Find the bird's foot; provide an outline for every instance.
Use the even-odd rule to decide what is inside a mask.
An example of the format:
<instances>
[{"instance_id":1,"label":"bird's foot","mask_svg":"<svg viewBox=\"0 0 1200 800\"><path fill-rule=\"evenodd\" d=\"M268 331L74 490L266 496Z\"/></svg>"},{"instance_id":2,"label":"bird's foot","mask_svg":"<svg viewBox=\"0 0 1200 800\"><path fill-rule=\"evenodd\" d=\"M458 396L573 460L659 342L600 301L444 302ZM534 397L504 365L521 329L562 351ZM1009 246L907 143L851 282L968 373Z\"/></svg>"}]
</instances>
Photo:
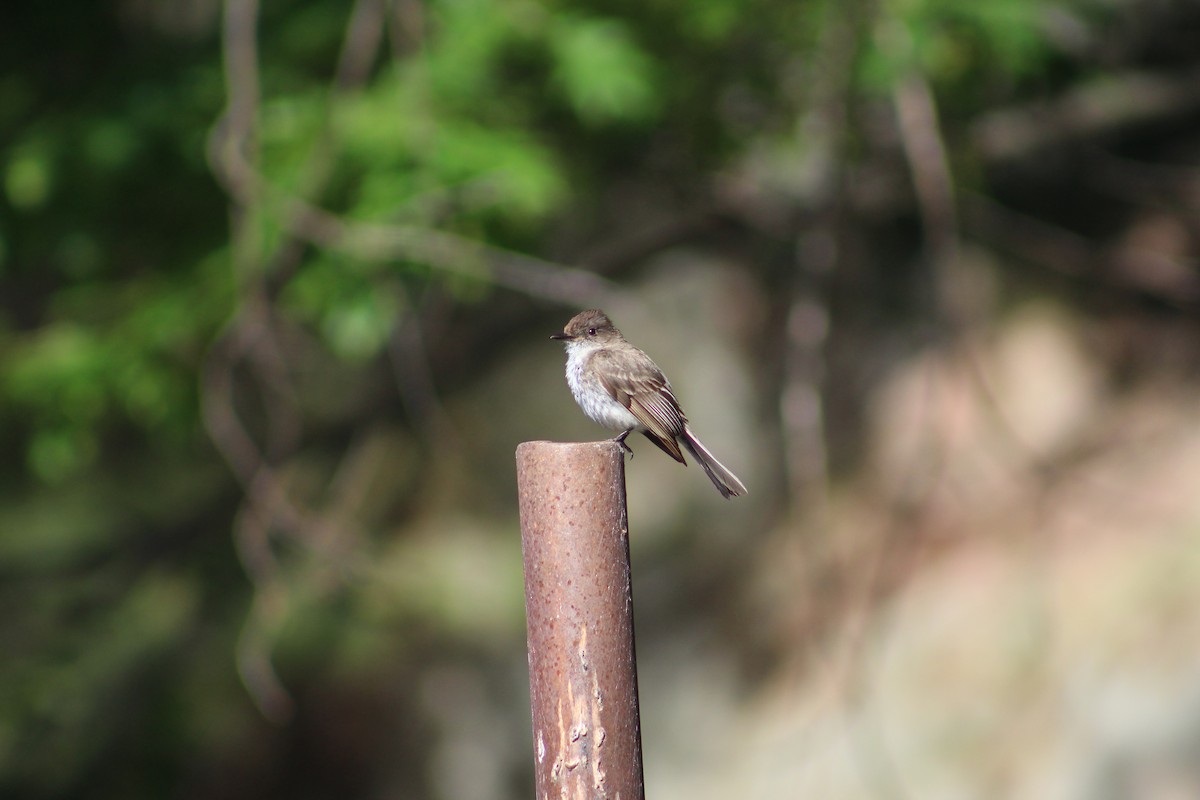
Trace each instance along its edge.
<instances>
[{"instance_id":1,"label":"bird's foot","mask_svg":"<svg viewBox=\"0 0 1200 800\"><path fill-rule=\"evenodd\" d=\"M634 452L625 442L626 437L634 430L631 428L614 437L612 440L621 446L624 451L629 457L632 460Z\"/></svg>"}]
</instances>

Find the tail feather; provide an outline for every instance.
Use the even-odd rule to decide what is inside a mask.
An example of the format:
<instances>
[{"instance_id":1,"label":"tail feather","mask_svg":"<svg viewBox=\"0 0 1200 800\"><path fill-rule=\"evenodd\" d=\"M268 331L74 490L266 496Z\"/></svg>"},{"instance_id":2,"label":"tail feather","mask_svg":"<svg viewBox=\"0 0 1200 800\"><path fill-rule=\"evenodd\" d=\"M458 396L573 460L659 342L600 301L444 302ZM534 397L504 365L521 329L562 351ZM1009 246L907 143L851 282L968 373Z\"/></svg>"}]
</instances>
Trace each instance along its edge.
<instances>
[{"instance_id":1,"label":"tail feather","mask_svg":"<svg viewBox=\"0 0 1200 800\"><path fill-rule=\"evenodd\" d=\"M648 440L649 440L677 462L687 464L674 437L665 438L647 429L642 432Z\"/></svg>"},{"instance_id":2,"label":"tail feather","mask_svg":"<svg viewBox=\"0 0 1200 800\"><path fill-rule=\"evenodd\" d=\"M727 499L731 497L747 495L748 491L742 482L709 451L692 432L689 427L685 427L681 440L684 445L702 467L719 492Z\"/></svg>"}]
</instances>

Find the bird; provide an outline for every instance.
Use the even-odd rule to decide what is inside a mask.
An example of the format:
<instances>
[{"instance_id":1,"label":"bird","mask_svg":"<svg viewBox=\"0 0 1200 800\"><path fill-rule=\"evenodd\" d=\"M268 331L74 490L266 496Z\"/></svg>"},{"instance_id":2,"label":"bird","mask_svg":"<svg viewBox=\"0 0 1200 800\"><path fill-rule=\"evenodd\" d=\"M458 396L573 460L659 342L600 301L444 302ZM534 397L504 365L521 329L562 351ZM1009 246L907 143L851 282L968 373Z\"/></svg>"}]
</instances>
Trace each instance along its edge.
<instances>
[{"instance_id":1,"label":"bird","mask_svg":"<svg viewBox=\"0 0 1200 800\"><path fill-rule=\"evenodd\" d=\"M621 432L612 439L631 455L632 450L625 440L633 431L639 431L669 456L687 466L682 449L686 449L697 461L724 498L747 495L748 491L738 477L720 462L696 436L664 373L646 353L627 341L602 310L590 309L575 315L560 332L549 337L564 342L566 353L566 378L574 398L586 416L606 429Z\"/></svg>"}]
</instances>

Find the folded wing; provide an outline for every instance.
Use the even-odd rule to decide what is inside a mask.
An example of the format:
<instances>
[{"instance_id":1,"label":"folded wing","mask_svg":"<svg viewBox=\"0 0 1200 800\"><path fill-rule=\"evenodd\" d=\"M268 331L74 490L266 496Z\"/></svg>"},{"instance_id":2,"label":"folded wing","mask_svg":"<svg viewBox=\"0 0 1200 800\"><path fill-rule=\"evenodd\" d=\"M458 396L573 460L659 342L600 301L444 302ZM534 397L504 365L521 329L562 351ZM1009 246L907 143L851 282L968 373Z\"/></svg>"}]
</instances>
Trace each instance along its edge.
<instances>
[{"instance_id":1,"label":"folded wing","mask_svg":"<svg viewBox=\"0 0 1200 800\"><path fill-rule=\"evenodd\" d=\"M643 434L670 456L681 463L686 463L677 440L684 432L686 419L664 375L647 355L639 351L624 351L615 357L608 351L600 350L591 357L602 362L594 365L604 387L612 397L626 407L645 428Z\"/></svg>"}]
</instances>

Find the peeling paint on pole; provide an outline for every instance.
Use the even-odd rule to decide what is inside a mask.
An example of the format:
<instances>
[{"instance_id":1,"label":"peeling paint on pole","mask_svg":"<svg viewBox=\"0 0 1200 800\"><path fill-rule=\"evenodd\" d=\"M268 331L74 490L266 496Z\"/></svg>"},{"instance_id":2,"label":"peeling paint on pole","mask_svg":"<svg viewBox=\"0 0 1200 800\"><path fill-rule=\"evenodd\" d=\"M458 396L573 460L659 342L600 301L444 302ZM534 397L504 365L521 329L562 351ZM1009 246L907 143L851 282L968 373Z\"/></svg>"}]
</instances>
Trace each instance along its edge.
<instances>
[{"instance_id":1,"label":"peeling paint on pole","mask_svg":"<svg viewBox=\"0 0 1200 800\"><path fill-rule=\"evenodd\" d=\"M576 443L526 442L517 448L517 470L524 562L534 756L538 799L582 798L637 800L644 797L634 643L623 452L614 442Z\"/></svg>"}]
</instances>

